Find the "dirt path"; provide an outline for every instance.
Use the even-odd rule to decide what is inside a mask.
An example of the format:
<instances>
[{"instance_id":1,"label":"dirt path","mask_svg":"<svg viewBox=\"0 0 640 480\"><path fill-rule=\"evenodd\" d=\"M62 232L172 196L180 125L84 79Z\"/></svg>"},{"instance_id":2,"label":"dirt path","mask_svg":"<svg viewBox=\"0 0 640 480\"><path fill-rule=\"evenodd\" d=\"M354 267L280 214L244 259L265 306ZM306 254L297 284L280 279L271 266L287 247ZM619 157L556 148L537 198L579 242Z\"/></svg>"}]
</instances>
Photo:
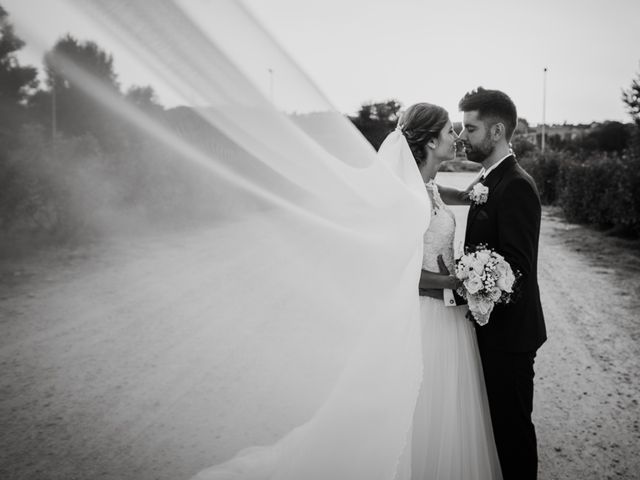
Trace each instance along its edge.
<instances>
[{"instance_id":1,"label":"dirt path","mask_svg":"<svg viewBox=\"0 0 640 480\"><path fill-rule=\"evenodd\" d=\"M640 477L640 306L640 253L623 242L575 225L568 225L548 210L544 214L540 261L540 284L550 338L538 354L535 413L540 449L541 479L636 479Z\"/></svg>"},{"instance_id":2,"label":"dirt path","mask_svg":"<svg viewBox=\"0 0 640 480\"><path fill-rule=\"evenodd\" d=\"M247 339L221 321L210 325L202 322L215 307L215 294L203 305L201 294L209 288L206 266L226 261L212 253L208 236L194 238L166 238L140 246L120 243L109 248L44 253L36 260L0 264L0 479L80 479L139 480L188 478L199 467L220 461L248 442L241 425L259 425L262 438L251 437L251 443L272 440L281 434L272 425L293 426L307 418L308 411L286 411L269 404L266 391L255 390L264 380L250 377L252 357L241 356L231 346ZM544 216L540 264L541 286L550 339L540 351L537 363L536 419L540 448L541 479L636 479L640 471L640 376L640 255L617 240L561 221L547 210ZM216 349L202 341L208 330L218 334ZM176 252L192 251L188 261ZM172 321L179 306L181 323ZM149 281L149 271L163 281ZM200 368L206 356L208 367Z\"/></svg>"}]
</instances>

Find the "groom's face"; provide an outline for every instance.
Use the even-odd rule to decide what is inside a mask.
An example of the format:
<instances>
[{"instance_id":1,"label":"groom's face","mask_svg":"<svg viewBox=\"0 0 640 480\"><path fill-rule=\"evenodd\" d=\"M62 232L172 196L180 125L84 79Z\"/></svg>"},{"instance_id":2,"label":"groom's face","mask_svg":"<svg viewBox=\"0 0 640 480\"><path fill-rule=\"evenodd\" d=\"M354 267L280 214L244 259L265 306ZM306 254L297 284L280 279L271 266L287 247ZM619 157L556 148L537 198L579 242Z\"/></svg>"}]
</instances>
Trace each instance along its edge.
<instances>
[{"instance_id":1,"label":"groom's face","mask_svg":"<svg viewBox=\"0 0 640 480\"><path fill-rule=\"evenodd\" d=\"M493 151L495 147L495 143L492 139L491 130L490 126L484 121L478 118L478 111L469 111L463 113L463 130L460 135L459 138L463 145L468 160L478 163L482 163Z\"/></svg>"}]
</instances>

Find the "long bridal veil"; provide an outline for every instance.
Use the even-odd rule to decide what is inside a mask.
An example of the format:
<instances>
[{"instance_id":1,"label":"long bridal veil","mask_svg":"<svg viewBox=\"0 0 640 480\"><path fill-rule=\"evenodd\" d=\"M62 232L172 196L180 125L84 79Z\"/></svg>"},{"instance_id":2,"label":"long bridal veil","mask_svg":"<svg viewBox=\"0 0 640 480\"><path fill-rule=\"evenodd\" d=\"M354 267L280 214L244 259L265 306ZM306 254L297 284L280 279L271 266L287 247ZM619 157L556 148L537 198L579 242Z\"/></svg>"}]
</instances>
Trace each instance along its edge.
<instances>
[{"instance_id":1,"label":"long bridal veil","mask_svg":"<svg viewBox=\"0 0 640 480\"><path fill-rule=\"evenodd\" d=\"M198 1L77 0L70 4L122 47L189 108L176 109L171 123L133 109L63 55L49 60L84 92L131 129L141 132L157 147L158 156L175 174L173 195L200 219L179 228L146 228L145 208L111 208L107 216L98 207L89 215L107 236L121 223L129 227L109 240L118 253L84 278L63 280L46 300L49 318L62 322L29 344L52 374L51 381L70 398L64 410L75 422L67 440L80 464L88 464L89 449L96 464L108 465L104 478L186 478L214 464L223 464L201 473L199 479L393 479L408 440L422 373L417 290L422 254L422 236L428 223L429 201L407 145L399 131L389 136L378 157L349 121L340 115L240 2L230 0ZM264 84L269 68L277 74L275 97ZM25 23L25 39L38 44L37 27ZM76 294L92 284L92 297Z\"/></svg>"}]
</instances>

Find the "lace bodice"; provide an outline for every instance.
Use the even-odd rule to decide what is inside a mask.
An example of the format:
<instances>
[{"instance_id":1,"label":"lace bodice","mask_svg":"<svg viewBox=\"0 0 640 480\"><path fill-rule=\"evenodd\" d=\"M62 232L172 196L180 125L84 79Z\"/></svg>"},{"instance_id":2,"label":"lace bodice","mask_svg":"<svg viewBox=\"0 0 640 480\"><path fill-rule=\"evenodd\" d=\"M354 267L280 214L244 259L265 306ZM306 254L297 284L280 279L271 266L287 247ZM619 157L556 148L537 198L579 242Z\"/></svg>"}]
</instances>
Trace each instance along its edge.
<instances>
[{"instance_id":1,"label":"lace bodice","mask_svg":"<svg viewBox=\"0 0 640 480\"><path fill-rule=\"evenodd\" d=\"M432 201L432 213L430 225L424 235L423 269L438 272L437 256L442 255L445 263L451 273L454 268L454 237L456 228L455 215L444 203L441 198L438 191L437 185L432 180L425 184Z\"/></svg>"}]
</instances>

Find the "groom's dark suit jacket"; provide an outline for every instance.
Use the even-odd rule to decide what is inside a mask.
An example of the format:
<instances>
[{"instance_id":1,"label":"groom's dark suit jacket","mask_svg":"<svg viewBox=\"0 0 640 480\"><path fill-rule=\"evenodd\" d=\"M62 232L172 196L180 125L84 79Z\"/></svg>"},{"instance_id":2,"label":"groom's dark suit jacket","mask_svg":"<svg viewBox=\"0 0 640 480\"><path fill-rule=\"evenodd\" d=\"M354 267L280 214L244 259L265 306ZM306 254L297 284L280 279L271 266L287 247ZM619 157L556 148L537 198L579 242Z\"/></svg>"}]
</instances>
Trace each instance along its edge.
<instances>
[{"instance_id":1,"label":"groom's dark suit jacket","mask_svg":"<svg viewBox=\"0 0 640 480\"><path fill-rule=\"evenodd\" d=\"M541 217L541 206L538 192L534 181L518 164L514 156L508 157L485 178L483 182L489 189L487 201L483 204L472 204L468 215L465 238L465 247L473 247L479 244L485 244L505 257L513 269L519 271L521 275L516 284L517 291L513 303L496 305L487 324L483 326L476 325L479 348L516 352L526 352L535 351L546 339L546 332L540 298L537 277L538 245Z\"/></svg>"}]
</instances>

